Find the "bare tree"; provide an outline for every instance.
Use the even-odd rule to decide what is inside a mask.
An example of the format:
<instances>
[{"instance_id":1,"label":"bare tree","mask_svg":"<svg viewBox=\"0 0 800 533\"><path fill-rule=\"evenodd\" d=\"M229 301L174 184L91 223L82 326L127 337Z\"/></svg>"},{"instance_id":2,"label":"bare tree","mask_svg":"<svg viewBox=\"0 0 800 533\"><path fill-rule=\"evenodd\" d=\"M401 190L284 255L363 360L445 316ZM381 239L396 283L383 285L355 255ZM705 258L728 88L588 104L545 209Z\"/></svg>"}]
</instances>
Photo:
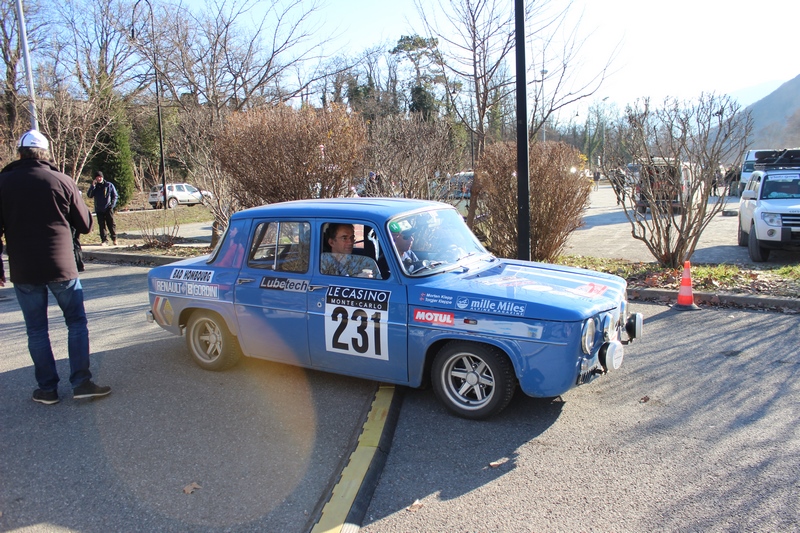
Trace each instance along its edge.
<instances>
[{"instance_id":1,"label":"bare tree","mask_svg":"<svg viewBox=\"0 0 800 533\"><path fill-rule=\"evenodd\" d=\"M624 117L608 129L606 148L602 158L603 173L610 179L631 226L633 237L644 242L656 260L664 266L678 267L691 257L703 231L713 217L724 209L725 195L710 201L713 181L717 178L721 163L732 160L745 149L752 127L752 120L748 112L741 112L740 105L729 97L703 93L696 101L681 102L675 99L666 99L660 107L652 108L648 99L640 100L627 108Z\"/></svg>"},{"instance_id":2,"label":"bare tree","mask_svg":"<svg viewBox=\"0 0 800 533\"><path fill-rule=\"evenodd\" d=\"M486 145L489 111L495 106L500 105L513 90L513 77L505 66L515 46L515 15L507 3L496 0L437 0L438 12L443 13L449 24L439 24L433 10L420 0L416 0L416 5L428 33L437 39L439 64L457 119L467 125L474 137L476 157L480 158ZM553 52L553 63L559 66L550 73L542 66L540 74L550 74L547 97L542 90L544 78L540 79L533 106L533 117L541 117L541 121L533 125L532 137L553 112L595 92L604 78L607 66L591 82L573 87L574 62L582 45L576 29L564 32L571 1L558 11L553 11L551 2L527 2L524 17L530 41ZM482 191L479 174L472 186L473 199L466 219L471 228L474 224L475 212Z\"/></svg>"},{"instance_id":3,"label":"bare tree","mask_svg":"<svg viewBox=\"0 0 800 533\"><path fill-rule=\"evenodd\" d=\"M68 174L77 182L85 166L96 153L107 148L101 138L118 118L118 111L122 105L122 94L131 87L135 64L134 55L127 36L126 26L129 22L130 4L116 0L87 1L83 0L66 0L55 7L57 22L47 56L39 62L39 77L41 129L52 139L51 151L59 169Z\"/></svg>"}]
</instances>

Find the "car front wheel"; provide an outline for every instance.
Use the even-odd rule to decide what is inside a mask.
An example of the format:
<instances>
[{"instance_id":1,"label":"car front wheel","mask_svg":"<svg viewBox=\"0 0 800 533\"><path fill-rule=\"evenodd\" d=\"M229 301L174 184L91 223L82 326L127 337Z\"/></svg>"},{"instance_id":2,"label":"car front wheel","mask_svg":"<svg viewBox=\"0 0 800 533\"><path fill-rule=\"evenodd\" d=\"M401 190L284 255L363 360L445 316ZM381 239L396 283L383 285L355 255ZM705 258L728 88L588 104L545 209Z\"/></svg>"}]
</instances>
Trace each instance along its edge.
<instances>
[{"instance_id":1,"label":"car front wheel","mask_svg":"<svg viewBox=\"0 0 800 533\"><path fill-rule=\"evenodd\" d=\"M770 253L770 249L761 246L757 238L754 225L751 225L748 241L748 249L751 260L755 262L764 262L768 260Z\"/></svg>"},{"instance_id":2,"label":"car front wheel","mask_svg":"<svg viewBox=\"0 0 800 533\"><path fill-rule=\"evenodd\" d=\"M186 341L191 357L198 366L207 370L219 371L232 367L241 359L241 352L236 339L228 330L223 319L215 313L198 309L191 315L186 328Z\"/></svg>"},{"instance_id":3,"label":"car front wheel","mask_svg":"<svg viewBox=\"0 0 800 533\"><path fill-rule=\"evenodd\" d=\"M435 357L432 368L432 384L437 397L453 413L464 418L478 420L493 416L501 412L508 404L513 396L516 386L516 382L511 362L505 354L495 347L474 343L457 341L446 344Z\"/></svg>"}]
</instances>

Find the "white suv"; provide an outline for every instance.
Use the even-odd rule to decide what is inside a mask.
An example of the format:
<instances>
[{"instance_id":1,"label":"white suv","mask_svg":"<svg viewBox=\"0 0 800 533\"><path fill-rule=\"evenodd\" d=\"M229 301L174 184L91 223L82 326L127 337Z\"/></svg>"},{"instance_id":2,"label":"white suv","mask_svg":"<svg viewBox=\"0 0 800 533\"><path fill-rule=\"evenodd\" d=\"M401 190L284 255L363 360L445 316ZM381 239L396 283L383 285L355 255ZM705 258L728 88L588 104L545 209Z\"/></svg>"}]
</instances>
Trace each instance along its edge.
<instances>
[{"instance_id":1,"label":"white suv","mask_svg":"<svg viewBox=\"0 0 800 533\"><path fill-rule=\"evenodd\" d=\"M179 184L167 184L167 207L173 208L180 204L192 206L213 198L213 196L210 192L201 190L187 183L181 183ZM163 197L161 184L151 188L149 194L148 201L153 208L158 208L162 207Z\"/></svg>"},{"instance_id":2,"label":"white suv","mask_svg":"<svg viewBox=\"0 0 800 533\"><path fill-rule=\"evenodd\" d=\"M747 246L751 260L758 262L768 261L771 249L800 250L800 148L794 149L759 153L755 168L740 199L739 211L738 242L739 246Z\"/></svg>"}]
</instances>

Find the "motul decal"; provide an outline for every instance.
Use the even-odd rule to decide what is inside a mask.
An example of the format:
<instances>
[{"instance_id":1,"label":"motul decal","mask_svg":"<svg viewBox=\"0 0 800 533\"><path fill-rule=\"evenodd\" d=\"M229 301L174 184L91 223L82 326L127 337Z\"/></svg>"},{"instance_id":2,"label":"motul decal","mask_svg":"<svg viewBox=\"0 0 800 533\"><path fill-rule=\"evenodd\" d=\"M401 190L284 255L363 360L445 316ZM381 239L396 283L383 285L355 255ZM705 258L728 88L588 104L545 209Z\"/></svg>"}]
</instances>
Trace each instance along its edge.
<instances>
[{"instance_id":1,"label":"motul decal","mask_svg":"<svg viewBox=\"0 0 800 533\"><path fill-rule=\"evenodd\" d=\"M454 325L454 314L449 312L433 311L418 309L414 310L413 318L415 322L420 322L429 323L435 325L443 325L450 326Z\"/></svg>"}]
</instances>

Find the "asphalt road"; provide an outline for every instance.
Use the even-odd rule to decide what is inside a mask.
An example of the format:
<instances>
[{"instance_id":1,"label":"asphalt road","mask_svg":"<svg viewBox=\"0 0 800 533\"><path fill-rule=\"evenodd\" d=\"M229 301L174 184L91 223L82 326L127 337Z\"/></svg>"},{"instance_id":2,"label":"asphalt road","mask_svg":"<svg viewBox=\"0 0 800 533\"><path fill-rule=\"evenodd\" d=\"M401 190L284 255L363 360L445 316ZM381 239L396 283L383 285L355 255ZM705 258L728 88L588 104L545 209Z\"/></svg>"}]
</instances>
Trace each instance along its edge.
<instances>
[{"instance_id":1,"label":"asphalt road","mask_svg":"<svg viewBox=\"0 0 800 533\"><path fill-rule=\"evenodd\" d=\"M376 388L375 383L249 359L224 374L203 371L190 362L184 341L145 321L147 268L90 263L83 277L96 382L113 386L111 396L95 400L73 400L69 389L65 326L55 303L50 305L51 337L61 376L60 403L49 407L30 401L35 384L22 317L11 287L0 288L0 326L3 356L0 360L0 531L153 532L184 531L308 531L322 499L328 492L353 447ZM198 486L189 495L183 491L194 484Z\"/></svg>"},{"instance_id":2,"label":"asphalt road","mask_svg":"<svg viewBox=\"0 0 800 533\"><path fill-rule=\"evenodd\" d=\"M516 396L505 412L489 422L472 422L451 417L437 404L431 391L407 391L387 463L366 515L361 533L472 531L499 532L658 531L796 531L800 529L800 365L798 316L749 310L709 309L681 312L659 304L633 303L634 310L645 314L645 337L626 348L625 362L618 372L578 388L553 401Z\"/></svg>"},{"instance_id":3,"label":"asphalt road","mask_svg":"<svg viewBox=\"0 0 800 533\"><path fill-rule=\"evenodd\" d=\"M517 396L499 418L481 423L453 418L437 403L431 390L406 390L392 447L364 520L364 532L423 531L733 531L796 531L800 529L800 462L799 419L800 330L797 315L711 308L681 313L659 304L633 303L633 310L645 313L645 338L626 348L626 362L619 371L550 401ZM375 389L375 383L250 360L225 373L204 372L190 362L183 340L145 322L147 268L90 263L84 276L96 380L115 389L109 398L82 402L71 399L67 385L66 334L57 307L51 305L51 335L63 378L60 404L46 407L29 400L35 386L22 319L11 288L0 288L0 326L4 358L0 359L0 531L307 531L351 452ZM570 253L653 261L642 244L627 237L630 231L607 186L594 194L585 226L570 239ZM692 260L696 262L748 262L746 250L735 245L735 217L715 217Z\"/></svg>"}]
</instances>

